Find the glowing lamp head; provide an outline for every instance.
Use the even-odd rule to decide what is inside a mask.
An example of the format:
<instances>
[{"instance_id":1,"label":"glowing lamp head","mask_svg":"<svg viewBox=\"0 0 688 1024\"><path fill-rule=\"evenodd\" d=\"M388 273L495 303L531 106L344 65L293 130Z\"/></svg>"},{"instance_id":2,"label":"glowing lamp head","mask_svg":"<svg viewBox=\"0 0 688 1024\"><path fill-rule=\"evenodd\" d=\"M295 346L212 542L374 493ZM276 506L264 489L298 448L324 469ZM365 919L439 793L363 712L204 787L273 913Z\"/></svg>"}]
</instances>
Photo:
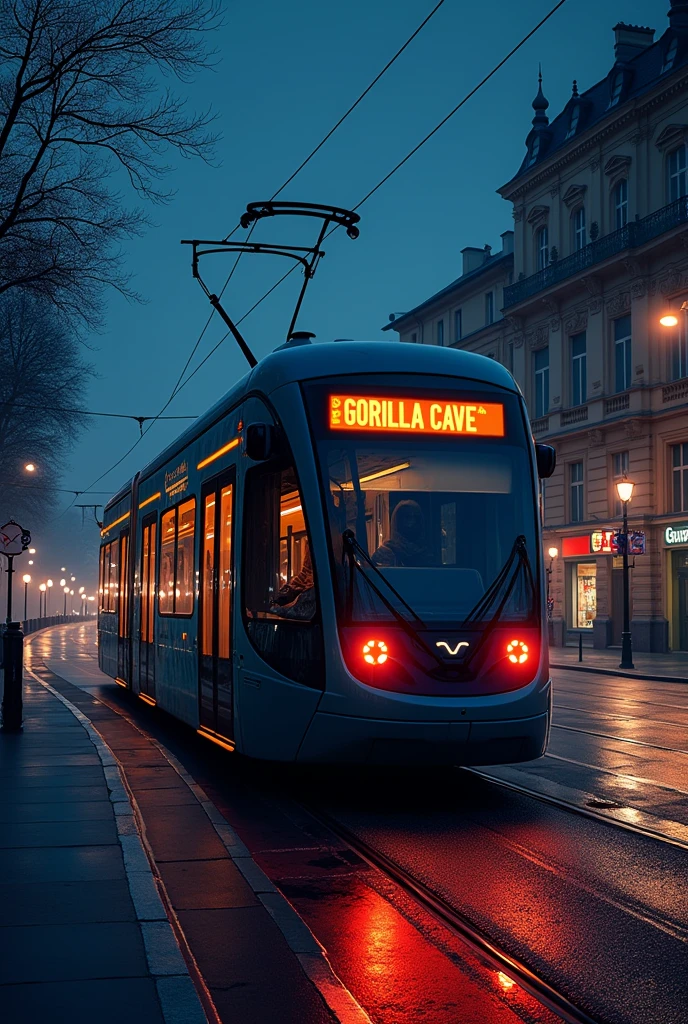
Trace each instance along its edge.
<instances>
[{"instance_id":1,"label":"glowing lamp head","mask_svg":"<svg viewBox=\"0 0 688 1024\"><path fill-rule=\"evenodd\" d=\"M68 586L64 586L63 589L64 593L67 594L70 592L70 588ZM63 580L62 582L64 582Z\"/></svg>"},{"instance_id":2,"label":"glowing lamp head","mask_svg":"<svg viewBox=\"0 0 688 1024\"><path fill-rule=\"evenodd\" d=\"M53 580L48 578L47 583L48 588L51 588L53 585Z\"/></svg>"},{"instance_id":3,"label":"glowing lamp head","mask_svg":"<svg viewBox=\"0 0 688 1024\"><path fill-rule=\"evenodd\" d=\"M39 590L42 592L45 592L47 588L45 583L41 583L39 586Z\"/></svg>"},{"instance_id":4,"label":"glowing lamp head","mask_svg":"<svg viewBox=\"0 0 688 1024\"><path fill-rule=\"evenodd\" d=\"M22 578L23 578L23 582L26 584L30 583L32 577L28 574L24 574Z\"/></svg>"},{"instance_id":5,"label":"glowing lamp head","mask_svg":"<svg viewBox=\"0 0 688 1024\"><path fill-rule=\"evenodd\" d=\"M34 548L29 548L29 552L30 554L34 554L36 553L36 549Z\"/></svg>"},{"instance_id":6,"label":"glowing lamp head","mask_svg":"<svg viewBox=\"0 0 688 1024\"><path fill-rule=\"evenodd\" d=\"M66 581L63 577L59 582L60 586L64 588Z\"/></svg>"},{"instance_id":7,"label":"glowing lamp head","mask_svg":"<svg viewBox=\"0 0 688 1024\"><path fill-rule=\"evenodd\" d=\"M25 470L30 473L34 472L36 468L34 464L30 462L25 465Z\"/></svg>"},{"instance_id":8,"label":"glowing lamp head","mask_svg":"<svg viewBox=\"0 0 688 1024\"><path fill-rule=\"evenodd\" d=\"M81 586L78 591L80 593L78 594L83 594L84 590L85 592L85 587Z\"/></svg>"},{"instance_id":9,"label":"glowing lamp head","mask_svg":"<svg viewBox=\"0 0 688 1024\"><path fill-rule=\"evenodd\" d=\"M555 547L550 547L548 550L548 554L551 559L557 558L558 554L558 549Z\"/></svg>"},{"instance_id":10,"label":"glowing lamp head","mask_svg":"<svg viewBox=\"0 0 688 1024\"><path fill-rule=\"evenodd\" d=\"M660 318L660 324L665 327L676 327L678 324L678 317L673 314L666 314Z\"/></svg>"},{"instance_id":11,"label":"glowing lamp head","mask_svg":"<svg viewBox=\"0 0 688 1024\"><path fill-rule=\"evenodd\" d=\"M516 665L523 664L528 660L529 654L528 646L522 641L514 638L507 646L507 655L510 663Z\"/></svg>"},{"instance_id":12,"label":"glowing lamp head","mask_svg":"<svg viewBox=\"0 0 688 1024\"><path fill-rule=\"evenodd\" d=\"M621 502L625 503L631 500L634 488L634 482L624 479L625 480L618 481L616 485L618 496Z\"/></svg>"},{"instance_id":13,"label":"glowing lamp head","mask_svg":"<svg viewBox=\"0 0 688 1024\"><path fill-rule=\"evenodd\" d=\"M365 662L370 665L383 665L388 659L388 647L383 641L374 639L369 641L363 646L362 651L363 657Z\"/></svg>"}]
</instances>

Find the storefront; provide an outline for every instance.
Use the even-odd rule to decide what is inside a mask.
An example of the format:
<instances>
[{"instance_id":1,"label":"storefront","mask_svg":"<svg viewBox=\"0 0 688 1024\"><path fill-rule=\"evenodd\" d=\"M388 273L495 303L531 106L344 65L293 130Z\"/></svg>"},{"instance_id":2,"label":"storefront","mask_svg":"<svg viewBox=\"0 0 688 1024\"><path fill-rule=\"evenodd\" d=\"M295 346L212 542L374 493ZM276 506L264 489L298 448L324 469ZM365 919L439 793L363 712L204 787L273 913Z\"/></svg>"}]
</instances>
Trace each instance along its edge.
<instances>
[{"instance_id":1,"label":"storefront","mask_svg":"<svg viewBox=\"0 0 688 1024\"><path fill-rule=\"evenodd\" d=\"M565 642L576 643L582 633L584 643L604 647L620 644L623 618L623 583L622 558L618 553L617 530L605 528L581 535L561 537L561 555L564 561L564 605L563 609ZM633 557L644 550L644 535L639 533L629 534L629 553Z\"/></svg>"},{"instance_id":2,"label":"storefront","mask_svg":"<svg viewBox=\"0 0 688 1024\"><path fill-rule=\"evenodd\" d=\"M670 636L669 640L671 649L684 651L688 650L688 521L665 526L664 539L667 559L668 599L668 616L670 627Z\"/></svg>"}]
</instances>

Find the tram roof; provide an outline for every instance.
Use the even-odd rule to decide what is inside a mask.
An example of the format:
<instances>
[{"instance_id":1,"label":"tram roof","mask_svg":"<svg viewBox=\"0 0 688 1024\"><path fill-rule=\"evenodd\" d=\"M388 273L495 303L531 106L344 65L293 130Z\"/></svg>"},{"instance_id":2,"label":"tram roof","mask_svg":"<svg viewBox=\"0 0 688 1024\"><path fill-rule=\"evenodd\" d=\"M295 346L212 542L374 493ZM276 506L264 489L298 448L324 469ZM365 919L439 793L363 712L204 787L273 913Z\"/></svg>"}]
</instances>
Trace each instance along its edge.
<instances>
[{"instance_id":1,"label":"tram roof","mask_svg":"<svg viewBox=\"0 0 688 1024\"><path fill-rule=\"evenodd\" d=\"M518 386L509 372L500 363L488 357L458 349L388 341L345 341L345 342L290 345L281 346L263 359L243 377L222 397L150 462L140 473L145 478L169 462L183 449L231 409L249 392L269 394L286 384L312 379L352 374L409 373L459 377L490 384L518 392ZM131 486L131 479L120 487L106 505L106 509L125 497Z\"/></svg>"}]
</instances>

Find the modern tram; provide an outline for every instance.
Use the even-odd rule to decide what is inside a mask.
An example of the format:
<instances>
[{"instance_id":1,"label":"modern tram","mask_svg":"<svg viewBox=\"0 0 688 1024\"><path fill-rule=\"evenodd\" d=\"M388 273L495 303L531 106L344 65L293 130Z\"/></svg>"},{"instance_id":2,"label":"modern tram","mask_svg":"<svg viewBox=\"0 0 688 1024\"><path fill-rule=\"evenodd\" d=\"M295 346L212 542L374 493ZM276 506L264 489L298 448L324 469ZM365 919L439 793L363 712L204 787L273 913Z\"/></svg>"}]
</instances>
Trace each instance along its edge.
<instances>
[{"instance_id":1,"label":"modern tram","mask_svg":"<svg viewBox=\"0 0 688 1024\"><path fill-rule=\"evenodd\" d=\"M252 758L311 763L480 765L524 761L543 755L548 738L551 705L538 482L554 470L554 449L533 443L523 397L509 372L494 360L463 351L389 342L310 343L305 335L297 335L257 364L231 391L119 491L105 507L100 553L98 636L100 668L126 689L192 726L208 739Z\"/></svg>"}]
</instances>

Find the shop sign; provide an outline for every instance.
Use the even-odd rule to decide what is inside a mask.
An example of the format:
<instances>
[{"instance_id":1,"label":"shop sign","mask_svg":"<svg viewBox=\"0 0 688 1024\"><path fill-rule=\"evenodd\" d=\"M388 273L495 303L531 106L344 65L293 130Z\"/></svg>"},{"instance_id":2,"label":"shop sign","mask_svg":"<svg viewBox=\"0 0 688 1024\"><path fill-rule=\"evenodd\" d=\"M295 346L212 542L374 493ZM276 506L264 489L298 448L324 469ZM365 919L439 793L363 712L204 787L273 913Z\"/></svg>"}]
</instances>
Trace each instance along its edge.
<instances>
[{"instance_id":1,"label":"shop sign","mask_svg":"<svg viewBox=\"0 0 688 1024\"><path fill-rule=\"evenodd\" d=\"M633 531L628 533L628 555L640 555L646 553L645 540L645 534L640 531ZM614 545L613 552L623 555L625 543L625 537L623 533L617 533L614 538Z\"/></svg>"},{"instance_id":2,"label":"shop sign","mask_svg":"<svg viewBox=\"0 0 688 1024\"><path fill-rule=\"evenodd\" d=\"M603 531L596 531L591 534L590 543L592 553L616 553L616 540L617 532L613 530L605 530Z\"/></svg>"},{"instance_id":3,"label":"shop sign","mask_svg":"<svg viewBox=\"0 0 688 1024\"><path fill-rule=\"evenodd\" d=\"M688 544L688 523L682 523L675 526L667 526L665 530L665 541L667 545L681 545Z\"/></svg>"},{"instance_id":4,"label":"shop sign","mask_svg":"<svg viewBox=\"0 0 688 1024\"><path fill-rule=\"evenodd\" d=\"M564 557L606 554L618 555L623 553L623 534L617 530L596 530L592 534L562 538L562 553ZM645 534L641 531L629 531L629 554L645 554ZM687 528L685 544L688 543L688 530ZM671 542L667 538L667 543Z\"/></svg>"}]
</instances>

